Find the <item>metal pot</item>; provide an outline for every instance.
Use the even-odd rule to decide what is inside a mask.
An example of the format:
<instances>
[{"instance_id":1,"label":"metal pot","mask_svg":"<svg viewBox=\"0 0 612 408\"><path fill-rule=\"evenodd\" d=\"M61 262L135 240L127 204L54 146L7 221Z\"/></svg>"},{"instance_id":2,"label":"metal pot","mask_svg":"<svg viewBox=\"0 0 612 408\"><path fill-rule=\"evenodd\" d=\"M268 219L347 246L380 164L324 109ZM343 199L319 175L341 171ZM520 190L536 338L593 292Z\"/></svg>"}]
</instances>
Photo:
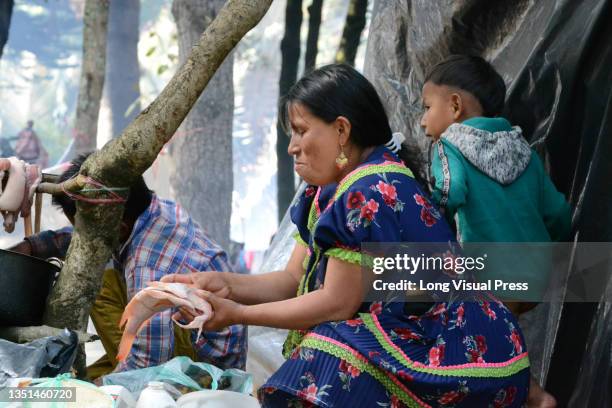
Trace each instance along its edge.
<instances>
[{"instance_id":1,"label":"metal pot","mask_svg":"<svg viewBox=\"0 0 612 408\"><path fill-rule=\"evenodd\" d=\"M32 326L41 324L47 298L54 282L61 269L61 264L54 263L19 253L0 249L0 326Z\"/></svg>"}]
</instances>

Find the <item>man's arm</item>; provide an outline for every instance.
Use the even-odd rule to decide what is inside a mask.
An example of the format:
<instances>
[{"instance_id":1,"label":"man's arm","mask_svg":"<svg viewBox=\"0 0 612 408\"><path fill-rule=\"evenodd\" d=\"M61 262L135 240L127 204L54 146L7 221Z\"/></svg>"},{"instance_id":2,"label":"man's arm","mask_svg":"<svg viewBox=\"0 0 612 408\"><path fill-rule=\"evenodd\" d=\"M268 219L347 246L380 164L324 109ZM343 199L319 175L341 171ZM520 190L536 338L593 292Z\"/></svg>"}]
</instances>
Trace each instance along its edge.
<instances>
[{"instance_id":1,"label":"man's arm","mask_svg":"<svg viewBox=\"0 0 612 408\"><path fill-rule=\"evenodd\" d=\"M65 227L58 230L50 230L44 231L26 238L21 242L8 249L10 250L43 259L54 257L65 259L71 239L73 227Z\"/></svg>"}]
</instances>

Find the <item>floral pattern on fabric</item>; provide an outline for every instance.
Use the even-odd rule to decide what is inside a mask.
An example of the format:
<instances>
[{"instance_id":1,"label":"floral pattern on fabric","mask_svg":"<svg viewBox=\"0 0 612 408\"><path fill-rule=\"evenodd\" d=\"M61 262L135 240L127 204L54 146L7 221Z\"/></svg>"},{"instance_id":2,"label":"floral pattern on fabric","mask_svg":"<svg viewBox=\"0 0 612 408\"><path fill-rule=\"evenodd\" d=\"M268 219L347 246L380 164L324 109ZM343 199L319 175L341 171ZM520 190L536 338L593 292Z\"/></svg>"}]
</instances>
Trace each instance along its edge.
<instances>
[{"instance_id":1,"label":"floral pattern on fabric","mask_svg":"<svg viewBox=\"0 0 612 408\"><path fill-rule=\"evenodd\" d=\"M445 352L446 346L445 340L443 338L439 337L436 342L434 346L429 350L428 357L427 365L435 367L439 367L443 360Z\"/></svg>"},{"instance_id":2,"label":"floral pattern on fabric","mask_svg":"<svg viewBox=\"0 0 612 408\"><path fill-rule=\"evenodd\" d=\"M483 356L487 350L486 339L481 335L474 336L466 336L463 341L463 344L466 346L467 350L465 354L466 358L469 363L485 363Z\"/></svg>"},{"instance_id":3,"label":"floral pattern on fabric","mask_svg":"<svg viewBox=\"0 0 612 408\"><path fill-rule=\"evenodd\" d=\"M520 355L523 351L523 342L520 334L513 322L511 322L506 319L504 319L508 326L510 334L507 338L511 343L513 347L512 356L516 356Z\"/></svg>"},{"instance_id":4,"label":"floral pattern on fabric","mask_svg":"<svg viewBox=\"0 0 612 408\"><path fill-rule=\"evenodd\" d=\"M441 215L439 211L433 206L427 198L420 194L414 194L413 198L418 205L422 207L420 211L420 219L424 222L427 227L430 227L437 223L437 221L441 219Z\"/></svg>"},{"instance_id":5,"label":"floral pattern on fabric","mask_svg":"<svg viewBox=\"0 0 612 408\"><path fill-rule=\"evenodd\" d=\"M454 407L458 404L462 402L469 393L469 389L467 386L467 381L460 381L458 389L446 392L437 398L437 401L440 406L449 408Z\"/></svg>"},{"instance_id":6,"label":"floral pattern on fabric","mask_svg":"<svg viewBox=\"0 0 612 408\"><path fill-rule=\"evenodd\" d=\"M392 208L394 212L399 212L403 211L404 205L402 201L398 199L397 188L401 183L397 180L393 180L389 182L387 177L384 173L379 177L383 178L375 185L371 185L370 189L379 193L380 193L385 204Z\"/></svg>"},{"instance_id":7,"label":"floral pattern on fabric","mask_svg":"<svg viewBox=\"0 0 612 408\"><path fill-rule=\"evenodd\" d=\"M463 304L461 303L454 312L453 314L455 319L452 319L448 322L452 325L449 329L457 328L461 328L465 326L465 309Z\"/></svg>"},{"instance_id":8,"label":"floral pattern on fabric","mask_svg":"<svg viewBox=\"0 0 612 408\"><path fill-rule=\"evenodd\" d=\"M511 406L514 402L515 398L517 394L517 386L511 386L500 390L497 394L493 403L489 405L489 408L503 408Z\"/></svg>"}]
</instances>

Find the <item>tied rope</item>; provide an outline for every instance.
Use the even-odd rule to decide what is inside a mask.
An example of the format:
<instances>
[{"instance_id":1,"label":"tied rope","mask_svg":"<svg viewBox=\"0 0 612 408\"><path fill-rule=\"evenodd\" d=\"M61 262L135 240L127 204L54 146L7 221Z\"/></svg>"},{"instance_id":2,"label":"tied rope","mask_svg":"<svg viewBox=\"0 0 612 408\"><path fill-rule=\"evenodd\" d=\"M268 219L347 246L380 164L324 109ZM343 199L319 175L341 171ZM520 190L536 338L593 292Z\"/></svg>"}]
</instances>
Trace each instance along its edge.
<instances>
[{"instance_id":1,"label":"tied rope","mask_svg":"<svg viewBox=\"0 0 612 408\"><path fill-rule=\"evenodd\" d=\"M121 203L125 203L127 200L115 192L117 191L126 191L130 188L114 188L108 187L87 175L85 178L85 184L93 185L98 188L81 189L81 192L88 192L103 191L107 193L112 197L108 198L91 198L78 194L70 192L65 188L65 183L61 183L62 192L75 201L80 201L92 204L101 204L105 205Z\"/></svg>"}]
</instances>

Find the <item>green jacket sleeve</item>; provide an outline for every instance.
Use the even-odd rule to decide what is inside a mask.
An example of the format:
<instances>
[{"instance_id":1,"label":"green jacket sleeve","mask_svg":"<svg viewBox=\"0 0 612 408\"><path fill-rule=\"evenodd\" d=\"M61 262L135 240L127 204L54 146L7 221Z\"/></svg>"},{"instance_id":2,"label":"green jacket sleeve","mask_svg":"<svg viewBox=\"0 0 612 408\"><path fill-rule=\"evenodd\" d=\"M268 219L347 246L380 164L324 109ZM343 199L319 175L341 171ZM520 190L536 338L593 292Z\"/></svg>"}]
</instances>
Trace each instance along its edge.
<instances>
[{"instance_id":1,"label":"green jacket sleeve","mask_svg":"<svg viewBox=\"0 0 612 408\"><path fill-rule=\"evenodd\" d=\"M432 195L433 199L444 211L448 219L452 219L458 208L465 204L468 191L466 175L462 157L455 147L442 141L440 141L434 144L433 154L431 167L432 183Z\"/></svg>"}]
</instances>

